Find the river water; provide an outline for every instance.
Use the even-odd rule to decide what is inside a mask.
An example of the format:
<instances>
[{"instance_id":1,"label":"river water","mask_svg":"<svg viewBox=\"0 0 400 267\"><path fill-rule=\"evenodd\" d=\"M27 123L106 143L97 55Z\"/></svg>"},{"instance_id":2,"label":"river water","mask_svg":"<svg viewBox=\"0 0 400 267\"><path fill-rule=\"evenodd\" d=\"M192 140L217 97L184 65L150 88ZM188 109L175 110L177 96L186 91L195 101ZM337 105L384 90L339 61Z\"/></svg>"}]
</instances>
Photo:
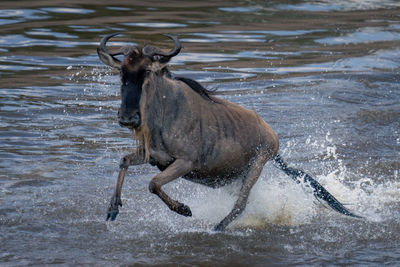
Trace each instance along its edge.
<instances>
[{"instance_id":1,"label":"river water","mask_svg":"<svg viewBox=\"0 0 400 267\"><path fill-rule=\"evenodd\" d=\"M130 265L211 266L335 266L396 266L400 265L400 85L400 4L397 0L243 1L79 1L0 1L0 266L53 265L123 266ZM155 196L148 192L148 183L158 170L146 165L130 168L123 190L123 206L116 221L106 222L106 210L115 184L120 158L131 151L135 145L128 130L119 126L116 117L119 104L119 74L102 65L97 57L96 48L102 35L118 31L124 33L109 43L115 49L124 44L152 44L169 50L171 43L162 33L178 34L183 44L183 51L170 62L170 70L177 74L196 79L209 89L216 89L218 96L255 110L280 136L280 153L292 166L304 169L311 174L352 211L365 217L362 221L343 216L324 207L304 188L267 163L259 180L253 189L245 213L223 233L212 233L211 228L228 213L236 200L239 184L213 190L181 179L164 186L169 195L192 207L193 217L187 218L173 213Z\"/></svg>"}]
</instances>

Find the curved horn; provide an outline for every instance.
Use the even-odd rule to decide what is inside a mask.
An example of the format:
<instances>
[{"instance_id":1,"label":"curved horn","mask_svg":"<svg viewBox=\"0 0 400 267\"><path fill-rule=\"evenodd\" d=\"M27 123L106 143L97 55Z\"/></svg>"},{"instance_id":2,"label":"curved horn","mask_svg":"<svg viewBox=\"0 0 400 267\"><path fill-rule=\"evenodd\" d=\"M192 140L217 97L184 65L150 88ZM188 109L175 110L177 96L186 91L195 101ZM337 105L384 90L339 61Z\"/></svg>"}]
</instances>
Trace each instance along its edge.
<instances>
[{"instance_id":1,"label":"curved horn","mask_svg":"<svg viewBox=\"0 0 400 267\"><path fill-rule=\"evenodd\" d=\"M150 46L146 46L142 49L142 53L146 56L150 57L159 56L163 57L165 58L159 61L167 61L174 56L176 56L180 51L182 47L177 37L167 34L163 34L168 37L174 41L174 48L170 51L167 53L164 52L158 49L154 49L154 47Z\"/></svg>"},{"instance_id":2,"label":"curved horn","mask_svg":"<svg viewBox=\"0 0 400 267\"><path fill-rule=\"evenodd\" d=\"M114 57L116 55L123 54L123 52L111 53L110 53L106 47L106 44L109 39L119 34L120 33L112 33L114 34L109 34L105 36L101 39L99 47L97 48L97 52L100 59L103 63L114 68L120 69L121 67L121 61Z\"/></svg>"}]
</instances>

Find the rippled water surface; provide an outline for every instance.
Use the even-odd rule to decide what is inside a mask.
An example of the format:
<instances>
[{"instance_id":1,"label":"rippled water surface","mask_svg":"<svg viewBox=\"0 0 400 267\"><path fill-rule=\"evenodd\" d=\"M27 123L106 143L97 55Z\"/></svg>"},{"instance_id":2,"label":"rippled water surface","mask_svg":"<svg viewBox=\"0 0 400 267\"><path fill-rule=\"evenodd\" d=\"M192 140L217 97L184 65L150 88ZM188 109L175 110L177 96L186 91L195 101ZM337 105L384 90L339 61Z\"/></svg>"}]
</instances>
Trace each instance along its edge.
<instances>
[{"instance_id":1,"label":"rippled water surface","mask_svg":"<svg viewBox=\"0 0 400 267\"><path fill-rule=\"evenodd\" d=\"M72 265L213 265L273 266L320 265L398 266L400 262L400 85L400 4L397 0L243 1L42 1L0 1L0 266L11 266L65 264ZM181 179L165 186L167 193L191 207L194 217L188 218L173 213L155 196L148 192L148 183L158 170L146 165L130 168L123 190L123 208L114 223L105 222L106 211L115 183L120 158L131 151L135 145L128 130L118 126L116 115L119 104L119 74L102 65L97 57L96 48L102 35L117 31L123 33L109 43L115 49L126 44L142 45L150 43L169 50L171 43L162 33L178 34L184 49L170 63L173 73L196 79L209 89L216 89L217 95L256 111L280 135L280 152L289 163L310 173L350 209L364 216L365 220L351 219L327 209L299 186L268 163L251 193L246 212L223 233L212 233L211 228L228 213L235 202L240 184L213 190Z\"/></svg>"}]
</instances>

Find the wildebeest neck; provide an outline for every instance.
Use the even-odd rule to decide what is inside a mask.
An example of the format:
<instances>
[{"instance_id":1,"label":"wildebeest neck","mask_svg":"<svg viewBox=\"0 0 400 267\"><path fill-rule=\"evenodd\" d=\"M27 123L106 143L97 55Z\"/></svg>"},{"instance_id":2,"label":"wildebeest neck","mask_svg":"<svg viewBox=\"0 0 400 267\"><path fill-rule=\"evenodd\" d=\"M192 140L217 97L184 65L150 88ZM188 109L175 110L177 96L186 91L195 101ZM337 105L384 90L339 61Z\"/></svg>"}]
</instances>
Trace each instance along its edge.
<instances>
[{"instance_id":1,"label":"wildebeest neck","mask_svg":"<svg viewBox=\"0 0 400 267\"><path fill-rule=\"evenodd\" d=\"M213 91L208 90L206 89L200 84L196 81L185 77L175 77L176 80L179 80L185 83L194 91L207 100L211 100L213 102L217 102L216 99L212 98L210 95Z\"/></svg>"}]
</instances>

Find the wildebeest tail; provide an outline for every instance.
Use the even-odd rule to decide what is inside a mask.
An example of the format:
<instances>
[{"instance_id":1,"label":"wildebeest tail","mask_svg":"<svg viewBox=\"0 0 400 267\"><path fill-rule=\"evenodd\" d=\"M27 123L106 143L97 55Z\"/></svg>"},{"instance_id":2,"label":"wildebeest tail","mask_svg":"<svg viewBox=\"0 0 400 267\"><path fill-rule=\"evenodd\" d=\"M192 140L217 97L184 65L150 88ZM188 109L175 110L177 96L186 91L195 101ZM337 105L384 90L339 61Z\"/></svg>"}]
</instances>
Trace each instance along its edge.
<instances>
[{"instance_id":1,"label":"wildebeest tail","mask_svg":"<svg viewBox=\"0 0 400 267\"><path fill-rule=\"evenodd\" d=\"M318 198L324 200L330 207L336 211L345 215L358 218L363 218L353 213L346 208L331 194L319 183L309 175L303 171L298 169L292 168L287 166L287 163L283 160L279 154L276 154L274 158L275 166L279 168L283 171L297 183L301 183L301 179L303 179L303 182L311 187L314 191L314 195Z\"/></svg>"}]
</instances>

